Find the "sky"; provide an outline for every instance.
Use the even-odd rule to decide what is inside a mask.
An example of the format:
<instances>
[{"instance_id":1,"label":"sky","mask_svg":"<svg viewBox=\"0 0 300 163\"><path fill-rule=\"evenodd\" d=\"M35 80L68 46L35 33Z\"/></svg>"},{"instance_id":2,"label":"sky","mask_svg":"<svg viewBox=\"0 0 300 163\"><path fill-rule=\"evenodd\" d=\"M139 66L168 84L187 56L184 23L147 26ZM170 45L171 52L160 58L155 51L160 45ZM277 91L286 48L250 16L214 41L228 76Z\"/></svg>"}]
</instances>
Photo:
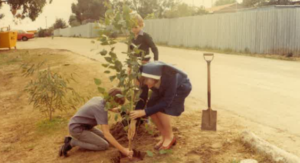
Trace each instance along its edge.
<instances>
[{"instance_id":1,"label":"sky","mask_svg":"<svg viewBox=\"0 0 300 163\"><path fill-rule=\"evenodd\" d=\"M53 25L56 19L57 18L61 18L67 22L68 24L69 16L72 14L71 9L71 4L77 2L77 0L52 0L54 1L50 4L46 4L43 10L42 14L39 15L37 19L33 22L28 18L27 18L23 20L17 25L13 23L13 17L10 11L10 9L8 5L4 4L0 10L0 13L5 14L4 18L0 20L0 28L5 27L10 25L11 29L18 30L36 30L41 27L41 28L45 28ZM191 5L199 6L204 6L207 8L211 7L211 3L215 3L216 0L183 0L181 1Z\"/></svg>"},{"instance_id":2,"label":"sky","mask_svg":"<svg viewBox=\"0 0 300 163\"><path fill-rule=\"evenodd\" d=\"M53 25L56 19L57 18L61 18L65 20L68 23L69 18L72 13L71 8L71 4L77 2L77 0L53 0L52 4L47 4L44 6L42 14L41 13L33 23L28 17L20 22L20 24L16 25L13 22L13 17L10 11L10 7L8 5L4 4L0 10L0 13L5 14L5 17L2 19L0 19L0 28L5 27L9 25L11 26L11 29L32 30L36 30L41 27L46 29L46 24L48 27ZM47 24L46 22L47 19Z\"/></svg>"}]
</instances>

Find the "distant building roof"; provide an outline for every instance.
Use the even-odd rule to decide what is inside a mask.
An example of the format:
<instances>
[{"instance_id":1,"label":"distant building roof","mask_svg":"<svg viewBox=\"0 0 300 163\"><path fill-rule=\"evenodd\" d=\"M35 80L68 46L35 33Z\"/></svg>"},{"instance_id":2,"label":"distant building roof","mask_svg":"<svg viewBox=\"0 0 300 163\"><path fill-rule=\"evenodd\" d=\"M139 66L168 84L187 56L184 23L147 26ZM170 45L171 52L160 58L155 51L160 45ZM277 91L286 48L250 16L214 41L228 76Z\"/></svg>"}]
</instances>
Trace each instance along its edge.
<instances>
[{"instance_id":1,"label":"distant building roof","mask_svg":"<svg viewBox=\"0 0 300 163\"><path fill-rule=\"evenodd\" d=\"M237 3L234 3L225 5L220 6L216 6L211 8L205 9L210 13L216 13L228 10L236 9L237 6L241 7L241 5Z\"/></svg>"},{"instance_id":2,"label":"distant building roof","mask_svg":"<svg viewBox=\"0 0 300 163\"><path fill-rule=\"evenodd\" d=\"M300 7L300 1L291 1L289 5L273 5L258 7L245 8L242 4L236 3L229 4L221 6L218 6L206 9L209 13L222 13L233 12L245 10L262 9L279 8L296 8Z\"/></svg>"}]
</instances>

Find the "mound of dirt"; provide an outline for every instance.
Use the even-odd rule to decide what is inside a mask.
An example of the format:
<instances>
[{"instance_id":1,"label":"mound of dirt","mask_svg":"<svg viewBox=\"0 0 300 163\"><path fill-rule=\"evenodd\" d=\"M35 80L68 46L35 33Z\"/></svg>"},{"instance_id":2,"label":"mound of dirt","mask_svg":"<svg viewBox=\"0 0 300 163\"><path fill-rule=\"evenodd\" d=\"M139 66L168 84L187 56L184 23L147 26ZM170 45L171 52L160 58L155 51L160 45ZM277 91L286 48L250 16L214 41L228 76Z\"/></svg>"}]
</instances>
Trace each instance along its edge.
<instances>
[{"instance_id":1,"label":"mound of dirt","mask_svg":"<svg viewBox=\"0 0 300 163\"><path fill-rule=\"evenodd\" d=\"M123 128L125 128L122 122L117 122L117 123L111 126L110 131L112 135L117 141L123 145L124 144L128 143L127 135L127 131ZM157 137L158 135L157 131L148 131L151 129L147 129L146 124L144 123L139 123L141 124L137 125L136 130L135 139L137 139L141 137L145 140L152 139L154 138L152 137Z\"/></svg>"},{"instance_id":2,"label":"mound of dirt","mask_svg":"<svg viewBox=\"0 0 300 163\"><path fill-rule=\"evenodd\" d=\"M127 157L123 155L119 152L111 158L111 162L114 163L122 163L135 162L143 160L146 154L145 152L139 151L135 149L133 149L134 154L132 159L128 159ZM118 122L112 126L110 130L111 133L118 142L122 144L128 144L127 133L122 122ZM137 135L146 139L150 135L147 130L146 131L145 125L138 125L136 131L136 135ZM136 136L135 137L136 139Z\"/></svg>"},{"instance_id":3,"label":"mound of dirt","mask_svg":"<svg viewBox=\"0 0 300 163\"><path fill-rule=\"evenodd\" d=\"M117 123L113 125L110 129L110 131L112 135L119 143L123 144L127 142L128 142L127 136L127 132L126 132L122 123L121 122L117 122Z\"/></svg>"},{"instance_id":4,"label":"mound of dirt","mask_svg":"<svg viewBox=\"0 0 300 163\"><path fill-rule=\"evenodd\" d=\"M143 160L146 154L145 152L138 151L134 149L133 150L133 154L134 152L133 158L130 159L125 156L119 152L111 159L111 163L129 163L141 161Z\"/></svg>"}]
</instances>

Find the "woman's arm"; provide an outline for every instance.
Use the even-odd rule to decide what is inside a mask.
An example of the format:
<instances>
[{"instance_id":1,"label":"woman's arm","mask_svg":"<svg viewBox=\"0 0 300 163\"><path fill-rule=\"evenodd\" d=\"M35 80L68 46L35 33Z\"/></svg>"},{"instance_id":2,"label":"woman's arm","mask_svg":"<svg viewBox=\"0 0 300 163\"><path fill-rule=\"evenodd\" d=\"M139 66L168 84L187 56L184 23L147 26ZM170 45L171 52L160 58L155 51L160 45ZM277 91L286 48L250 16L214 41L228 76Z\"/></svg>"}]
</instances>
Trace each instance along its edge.
<instances>
[{"instance_id":1,"label":"woman's arm","mask_svg":"<svg viewBox=\"0 0 300 163\"><path fill-rule=\"evenodd\" d=\"M148 106L145 110L145 115L148 116L149 116L158 112L168 107L172 104L173 100L176 95L177 85L177 74L172 74L174 75L169 75L164 77L168 80L165 81L163 81L168 83L163 85L165 85L168 87L164 89L164 93L162 98L160 99L158 103L153 106L149 107Z\"/></svg>"},{"instance_id":2,"label":"woman's arm","mask_svg":"<svg viewBox=\"0 0 300 163\"><path fill-rule=\"evenodd\" d=\"M109 143L113 145L115 147L123 154L126 156L129 156L127 157L131 158L133 154L133 152L129 150L130 149L124 147L120 144L119 143L111 134L109 128L109 126L107 125L101 125L101 128L104 134L105 139L109 141Z\"/></svg>"},{"instance_id":3,"label":"woman's arm","mask_svg":"<svg viewBox=\"0 0 300 163\"><path fill-rule=\"evenodd\" d=\"M146 85L141 87L142 91L142 93L140 95L140 99L136 105L135 110L139 110L144 109L145 106L147 102L148 98L148 92L149 90L147 86Z\"/></svg>"},{"instance_id":4,"label":"woman's arm","mask_svg":"<svg viewBox=\"0 0 300 163\"><path fill-rule=\"evenodd\" d=\"M130 114L131 118L134 119L144 116L150 116L168 107L172 104L173 100L176 95L177 85L177 79L176 74L165 77L168 79L165 81L163 81L168 83L164 85L168 86L166 87L168 88L164 89L164 94L162 98L160 99L158 103L153 106L149 107L148 106L145 110L141 110L131 111Z\"/></svg>"}]
</instances>

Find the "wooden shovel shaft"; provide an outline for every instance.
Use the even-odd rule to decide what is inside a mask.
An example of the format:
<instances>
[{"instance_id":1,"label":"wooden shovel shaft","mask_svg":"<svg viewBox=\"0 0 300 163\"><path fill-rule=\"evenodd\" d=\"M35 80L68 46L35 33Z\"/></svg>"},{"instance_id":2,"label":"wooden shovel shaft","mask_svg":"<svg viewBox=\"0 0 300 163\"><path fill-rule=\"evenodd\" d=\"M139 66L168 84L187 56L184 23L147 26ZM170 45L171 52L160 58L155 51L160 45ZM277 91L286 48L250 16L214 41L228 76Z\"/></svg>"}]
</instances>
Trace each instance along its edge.
<instances>
[{"instance_id":1,"label":"wooden shovel shaft","mask_svg":"<svg viewBox=\"0 0 300 163\"><path fill-rule=\"evenodd\" d=\"M208 88L208 109L211 110L211 85L210 70L210 64L214 58L214 54L212 53L206 53L203 55L205 60L206 60L207 64L207 77L208 75L207 79L208 81L207 80ZM208 58L209 57L211 58Z\"/></svg>"},{"instance_id":2,"label":"wooden shovel shaft","mask_svg":"<svg viewBox=\"0 0 300 163\"><path fill-rule=\"evenodd\" d=\"M208 98L208 109L203 111L202 114L202 120L201 129L204 130L215 131L217 130L216 126L217 116L217 112L212 110L211 105L211 85L210 66L212 61L214 57L214 54L210 53L208 54L204 54L204 59L206 60L207 64L207 75L208 95L207 100Z\"/></svg>"},{"instance_id":3,"label":"wooden shovel shaft","mask_svg":"<svg viewBox=\"0 0 300 163\"><path fill-rule=\"evenodd\" d=\"M208 80L207 78L208 82L207 80L208 88L208 109L211 110L211 86L210 71L210 62L206 62L209 64L207 64L208 70L207 69Z\"/></svg>"}]
</instances>

